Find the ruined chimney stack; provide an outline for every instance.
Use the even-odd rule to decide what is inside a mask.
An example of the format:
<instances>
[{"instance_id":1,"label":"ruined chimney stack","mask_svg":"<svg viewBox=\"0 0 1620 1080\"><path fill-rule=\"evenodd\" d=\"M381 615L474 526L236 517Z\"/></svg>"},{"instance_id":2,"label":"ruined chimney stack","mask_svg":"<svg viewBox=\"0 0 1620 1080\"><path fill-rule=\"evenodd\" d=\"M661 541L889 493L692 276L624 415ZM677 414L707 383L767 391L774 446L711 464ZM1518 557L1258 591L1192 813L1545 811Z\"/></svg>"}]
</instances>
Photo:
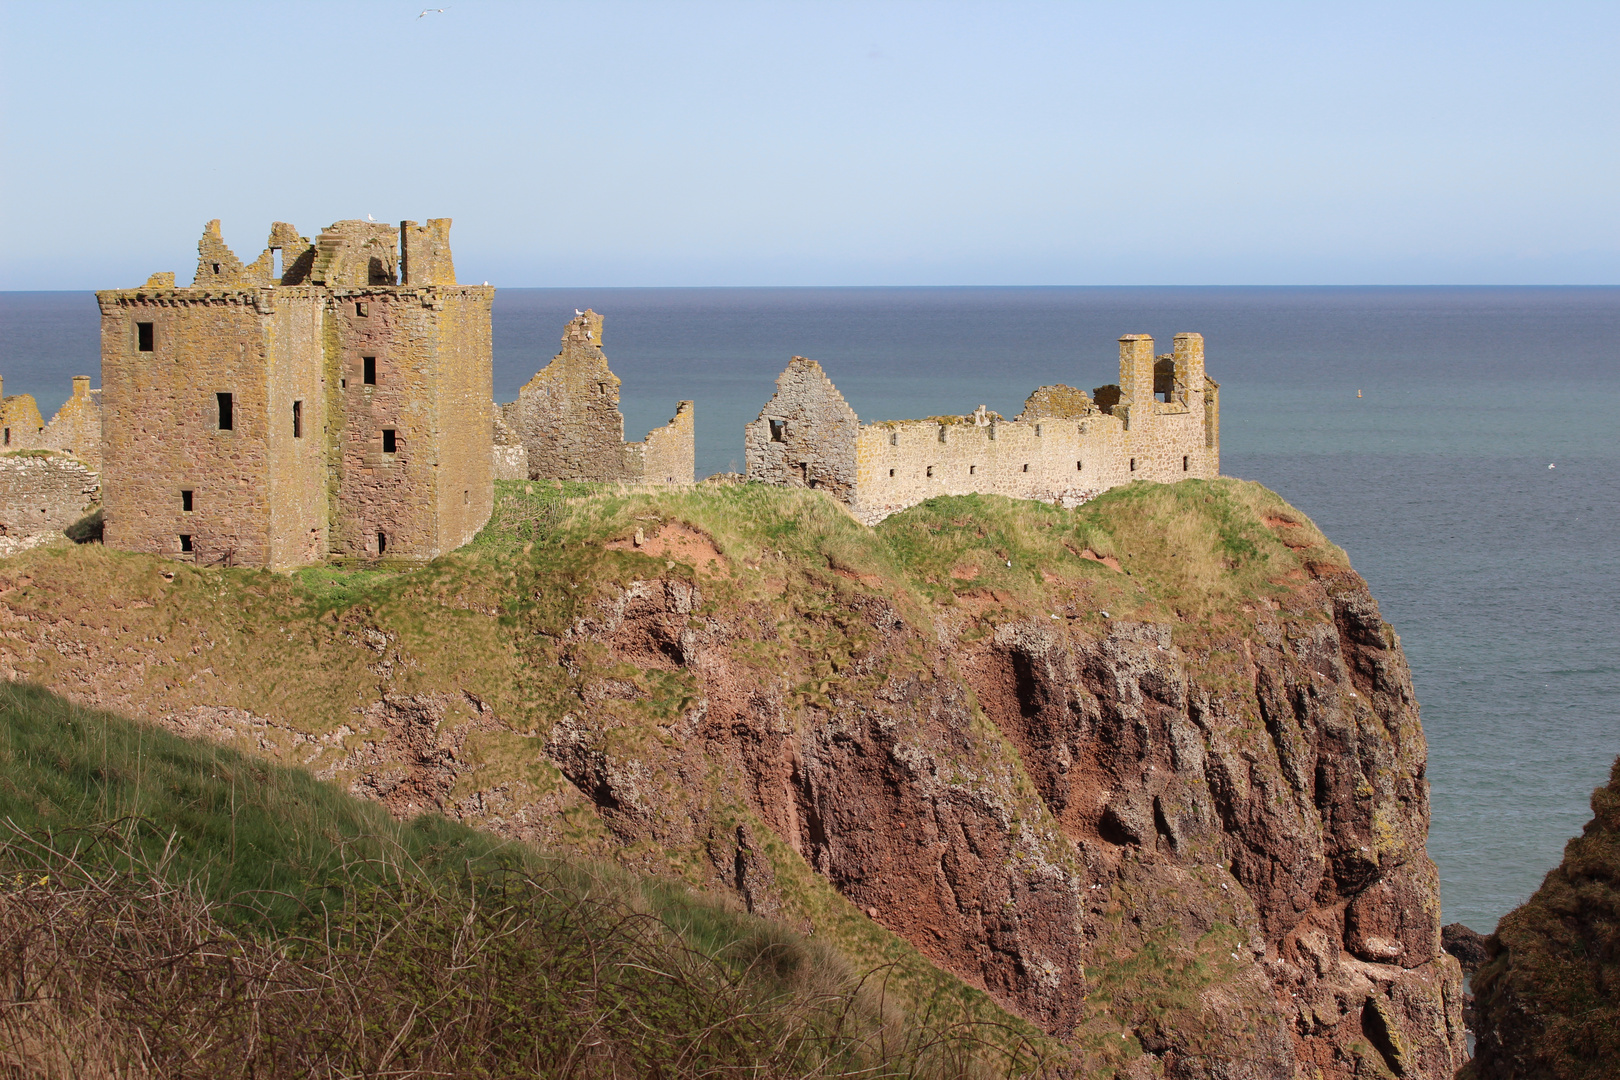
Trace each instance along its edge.
<instances>
[{"instance_id":1,"label":"ruined chimney stack","mask_svg":"<svg viewBox=\"0 0 1620 1080\"><path fill-rule=\"evenodd\" d=\"M1143 334L1131 334L1120 337L1120 365L1119 384L1123 397L1130 402L1140 404L1153 400L1154 392L1154 372L1155 358L1153 337Z\"/></svg>"}]
</instances>

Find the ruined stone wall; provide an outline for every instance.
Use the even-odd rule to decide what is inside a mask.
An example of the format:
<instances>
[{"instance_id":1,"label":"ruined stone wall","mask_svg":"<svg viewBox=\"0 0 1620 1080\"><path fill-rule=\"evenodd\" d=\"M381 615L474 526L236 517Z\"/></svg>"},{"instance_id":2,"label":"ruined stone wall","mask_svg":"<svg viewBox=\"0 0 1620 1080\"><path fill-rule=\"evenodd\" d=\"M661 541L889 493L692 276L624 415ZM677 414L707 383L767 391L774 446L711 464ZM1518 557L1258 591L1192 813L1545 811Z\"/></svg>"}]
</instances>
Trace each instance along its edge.
<instances>
[{"instance_id":1,"label":"ruined stone wall","mask_svg":"<svg viewBox=\"0 0 1620 1080\"><path fill-rule=\"evenodd\" d=\"M983 493L1059 502L1072 507L1119 483L1129 482L1128 466L1119 450L1123 431L1121 422L1100 412L1085 419L1035 418L1010 421L986 418L977 424L972 416L873 424L861 428L858 449L858 485L851 507L860 519L871 524L901 509L935 496Z\"/></svg>"},{"instance_id":2,"label":"ruined stone wall","mask_svg":"<svg viewBox=\"0 0 1620 1080\"><path fill-rule=\"evenodd\" d=\"M521 439L504 420L504 413L501 406L493 405L492 474L495 480L527 480L529 476L528 455Z\"/></svg>"},{"instance_id":3,"label":"ruined stone wall","mask_svg":"<svg viewBox=\"0 0 1620 1080\"><path fill-rule=\"evenodd\" d=\"M0 452L37 448L43 435L44 423L41 413L33 396L28 394L5 396L0 384Z\"/></svg>"},{"instance_id":4,"label":"ruined stone wall","mask_svg":"<svg viewBox=\"0 0 1620 1080\"><path fill-rule=\"evenodd\" d=\"M612 372L601 346L602 317L590 310L567 324L558 354L520 389L518 400L503 410L508 424L519 433L527 450L530 478L590 481L626 480L623 417L618 408L620 381Z\"/></svg>"},{"instance_id":5,"label":"ruined stone wall","mask_svg":"<svg viewBox=\"0 0 1620 1080\"><path fill-rule=\"evenodd\" d=\"M1094 398L1070 386L1043 386L1030 396L1021 415L1010 422L981 408L973 414L858 425L854 413L815 362L796 357L778 380L778 392L746 431L749 479L779 484L827 487L869 525L932 496L983 493L1077 505L1112 487L1136 480L1171 482L1192 477L1211 478L1219 474L1216 385L1204 375L1202 337L1181 334L1173 357L1155 358L1152 339L1142 334L1121 338L1121 385L1099 389ZM852 458L851 481L842 483L838 470ZM846 449L855 427L853 455Z\"/></svg>"},{"instance_id":6,"label":"ruined stone wall","mask_svg":"<svg viewBox=\"0 0 1620 1080\"><path fill-rule=\"evenodd\" d=\"M64 530L76 522L94 506L98 490L98 476L79 459L57 453L27 450L0 454L0 539L13 540Z\"/></svg>"},{"instance_id":7,"label":"ruined stone wall","mask_svg":"<svg viewBox=\"0 0 1620 1080\"><path fill-rule=\"evenodd\" d=\"M94 471L99 471L101 464L101 423L100 390L90 389L90 376L74 376L72 382L72 394L40 434L38 444L43 448L61 451L78 457Z\"/></svg>"},{"instance_id":8,"label":"ruined stone wall","mask_svg":"<svg viewBox=\"0 0 1620 1080\"><path fill-rule=\"evenodd\" d=\"M795 356L777 380L777 391L755 421L745 426L746 475L748 479L775 484L826 489L846 504L856 502L858 417L815 361Z\"/></svg>"},{"instance_id":9,"label":"ruined stone wall","mask_svg":"<svg viewBox=\"0 0 1620 1080\"><path fill-rule=\"evenodd\" d=\"M649 483L691 484L695 478L695 417L693 401L678 402L676 414L669 424L650 431L643 443L629 444L625 447L627 476Z\"/></svg>"},{"instance_id":10,"label":"ruined stone wall","mask_svg":"<svg viewBox=\"0 0 1620 1080\"><path fill-rule=\"evenodd\" d=\"M300 562L309 530L322 528L318 499L271 518L272 493L319 486L323 463L316 439L288 448L294 395L319 402L319 371L304 348L316 337L323 297L318 289L266 287L252 290L165 289L101 291L103 368L103 493L106 543L126 549L247 565L286 566ZM231 394L232 428L220 429L220 393ZM152 325L152 350L141 351L139 323ZM319 431L319 414L303 419ZM186 511L184 491L191 491L191 509Z\"/></svg>"},{"instance_id":11,"label":"ruined stone wall","mask_svg":"<svg viewBox=\"0 0 1620 1080\"><path fill-rule=\"evenodd\" d=\"M696 472L692 402L681 402L671 423L649 433L645 442L628 444L624 440L624 420L619 408L620 379L610 370L602 345L603 317L590 309L577 315L565 328L559 353L520 389L518 400L499 407L504 421L522 440L527 456L529 478L608 482L691 483Z\"/></svg>"}]
</instances>

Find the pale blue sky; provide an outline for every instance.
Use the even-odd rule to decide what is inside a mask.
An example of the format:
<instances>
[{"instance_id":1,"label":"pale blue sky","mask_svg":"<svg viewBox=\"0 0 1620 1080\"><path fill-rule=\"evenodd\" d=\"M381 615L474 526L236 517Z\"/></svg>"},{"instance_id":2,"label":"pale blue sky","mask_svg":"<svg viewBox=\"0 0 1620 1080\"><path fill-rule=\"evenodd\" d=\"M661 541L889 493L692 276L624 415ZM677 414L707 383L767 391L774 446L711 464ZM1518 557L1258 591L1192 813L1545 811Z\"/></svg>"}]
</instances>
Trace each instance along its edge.
<instances>
[{"instance_id":1,"label":"pale blue sky","mask_svg":"<svg viewBox=\"0 0 1620 1080\"><path fill-rule=\"evenodd\" d=\"M166 268L189 280L202 223L217 216L238 255L255 257L274 218L293 222L308 236L340 217L451 218L460 277L508 285L1620 283L1620 3L509 3L455 0L423 19L414 3L27 3L0 10L0 289L126 287Z\"/></svg>"}]
</instances>

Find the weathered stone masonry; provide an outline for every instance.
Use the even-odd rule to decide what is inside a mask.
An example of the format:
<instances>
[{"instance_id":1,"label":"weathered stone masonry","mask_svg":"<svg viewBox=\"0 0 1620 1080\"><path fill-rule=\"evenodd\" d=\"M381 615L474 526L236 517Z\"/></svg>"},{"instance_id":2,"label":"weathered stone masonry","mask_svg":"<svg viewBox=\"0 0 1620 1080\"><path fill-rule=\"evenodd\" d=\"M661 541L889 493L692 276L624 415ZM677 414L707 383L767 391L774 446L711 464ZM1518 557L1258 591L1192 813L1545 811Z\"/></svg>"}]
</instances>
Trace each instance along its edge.
<instances>
[{"instance_id":1,"label":"weathered stone masonry","mask_svg":"<svg viewBox=\"0 0 1620 1080\"><path fill-rule=\"evenodd\" d=\"M1139 479L1166 482L1187 479L1219 476L1218 384L1205 375L1203 338L1197 333L1176 334L1174 353L1156 357L1149 335L1128 335L1120 339L1120 383L1087 393L1067 386L1041 387L1027 399L1023 412L1009 422L982 407L968 415L863 424L816 362L796 356L778 379L776 393L745 431L747 477L754 481L825 489L849 506L858 519L870 524L933 496L987 493L1077 505L1112 487Z\"/></svg>"},{"instance_id":2,"label":"weathered stone masonry","mask_svg":"<svg viewBox=\"0 0 1620 1080\"><path fill-rule=\"evenodd\" d=\"M223 244L217 220L204 230L194 285L175 288L172 274L155 274L144 288L98 292L102 313L105 539L113 546L186 558L282 568L343 556L431 558L469 541L491 509L491 289L456 284L448 243L449 219L419 225L345 221L329 227L312 243L284 222L273 225L266 250L246 266Z\"/></svg>"},{"instance_id":3,"label":"weathered stone masonry","mask_svg":"<svg viewBox=\"0 0 1620 1080\"><path fill-rule=\"evenodd\" d=\"M650 432L643 443L624 443L624 420L619 408L620 380L610 369L602 346L603 316L588 310L569 322L563 334L559 353L520 389L518 401L499 406L504 426L517 435L525 450L529 478L646 483L693 483L695 470L694 410L692 401L681 401L670 424Z\"/></svg>"}]
</instances>

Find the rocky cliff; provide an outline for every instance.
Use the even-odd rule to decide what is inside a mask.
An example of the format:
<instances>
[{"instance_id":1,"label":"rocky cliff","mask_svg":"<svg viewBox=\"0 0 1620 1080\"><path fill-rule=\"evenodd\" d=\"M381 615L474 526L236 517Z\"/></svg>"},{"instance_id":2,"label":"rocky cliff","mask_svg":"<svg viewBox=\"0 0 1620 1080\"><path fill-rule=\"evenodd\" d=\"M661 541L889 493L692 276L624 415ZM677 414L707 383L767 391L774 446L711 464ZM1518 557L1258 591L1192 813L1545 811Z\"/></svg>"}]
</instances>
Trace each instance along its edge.
<instances>
[{"instance_id":1,"label":"rocky cliff","mask_svg":"<svg viewBox=\"0 0 1620 1080\"><path fill-rule=\"evenodd\" d=\"M751 909L831 939L859 962L898 964L910 948L1048 1034L1069 1068L1085 1075L1260 1078L1450 1077L1463 1058L1459 967L1439 949L1438 878L1424 848L1428 819L1424 740L1401 645L1345 557L1303 516L1257 485L1225 480L1122 487L1075 511L986 497L934 500L866 530L821 493L740 484L637 494L503 483L493 521L473 547L418 571L210 571L97 549L36 551L0 565L0 675L308 766L406 814L429 807L507 835L599 854L734 894Z\"/></svg>"},{"instance_id":2,"label":"rocky cliff","mask_svg":"<svg viewBox=\"0 0 1620 1080\"><path fill-rule=\"evenodd\" d=\"M1612 1077L1620 1070L1620 762L1614 762L1609 783L1592 794L1593 820L1566 846L1564 858L1529 901L1503 918L1486 942L1487 960L1473 979L1476 1014L1477 1055L1467 1075L1478 1080L1578 1080Z\"/></svg>"}]
</instances>

